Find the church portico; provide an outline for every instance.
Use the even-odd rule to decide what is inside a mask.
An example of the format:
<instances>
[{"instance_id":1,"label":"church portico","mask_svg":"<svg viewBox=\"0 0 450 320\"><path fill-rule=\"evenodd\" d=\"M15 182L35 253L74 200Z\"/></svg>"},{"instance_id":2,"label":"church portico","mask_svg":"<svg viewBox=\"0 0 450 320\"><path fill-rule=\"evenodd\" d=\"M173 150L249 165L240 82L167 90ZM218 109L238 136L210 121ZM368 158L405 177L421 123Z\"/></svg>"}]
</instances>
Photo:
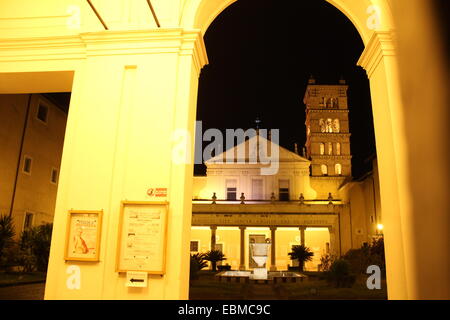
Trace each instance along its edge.
<instances>
[{"instance_id":1,"label":"church portico","mask_svg":"<svg viewBox=\"0 0 450 320\"><path fill-rule=\"evenodd\" d=\"M290 260L289 253L294 245L304 245L314 252L313 260L305 265L306 270L317 270L321 257L326 254L340 255L340 215L345 206L337 204L300 204L296 202L280 203L274 204L270 202L266 203L237 205L229 204L193 204L191 247L191 253L202 252L212 249L221 250L227 258L222 264L229 264L233 270L248 270L253 268L250 251L250 242L263 242L270 238L269 257L266 266L270 271L287 270L289 266L296 266L298 262ZM237 206L241 210L236 210Z\"/></svg>"}]
</instances>

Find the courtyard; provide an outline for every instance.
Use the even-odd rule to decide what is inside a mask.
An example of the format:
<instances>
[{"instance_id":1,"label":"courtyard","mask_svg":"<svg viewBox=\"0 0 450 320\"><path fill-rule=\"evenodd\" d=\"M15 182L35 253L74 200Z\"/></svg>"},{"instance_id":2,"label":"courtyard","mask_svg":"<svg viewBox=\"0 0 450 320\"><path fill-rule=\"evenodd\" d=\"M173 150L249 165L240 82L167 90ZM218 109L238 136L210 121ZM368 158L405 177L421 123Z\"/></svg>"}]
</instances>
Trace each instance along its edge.
<instances>
[{"instance_id":1,"label":"courtyard","mask_svg":"<svg viewBox=\"0 0 450 320\"><path fill-rule=\"evenodd\" d=\"M386 281L382 280L382 290L371 290L367 289L364 276L358 278L352 288L336 288L328 283L317 275L311 274L304 282L294 283L264 284L249 283L221 282L215 278L215 273L210 271L201 271L197 280L191 280L189 296L190 300L387 300ZM0 287L0 300L43 300L44 294L45 283L37 283L33 284L28 284L4 287Z\"/></svg>"},{"instance_id":2,"label":"courtyard","mask_svg":"<svg viewBox=\"0 0 450 320\"><path fill-rule=\"evenodd\" d=\"M369 290L366 286L366 279L363 275L358 278L352 288L336 288L330 284L317 273L310 273L308 277L304 281L296 283L283 283L273 284L222 282L215 278L215 273L210 271L201 271L197 280L191 280L189 296L190 300L387 300L386 280L382 280L382 286L381 290Z\"/></svg>"}]
</instances>

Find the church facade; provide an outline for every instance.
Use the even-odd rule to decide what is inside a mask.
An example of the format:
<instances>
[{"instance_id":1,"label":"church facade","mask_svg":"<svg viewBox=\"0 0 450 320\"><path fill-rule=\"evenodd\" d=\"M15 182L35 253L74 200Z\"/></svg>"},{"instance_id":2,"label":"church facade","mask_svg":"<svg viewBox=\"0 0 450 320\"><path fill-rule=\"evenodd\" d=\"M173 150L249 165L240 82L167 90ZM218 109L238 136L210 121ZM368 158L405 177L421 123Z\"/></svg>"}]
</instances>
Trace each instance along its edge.
<instances>
[{"instance_id":1,"label":"church facade","mask_svg":"<svg viewBox=\"0 0 450 320\"><path fill-rule=\"evenodd\" d=\"M305 264L305 270L317 270L320 266L320 260L323 255L341 256L350 249L359 247L380 233L376 226L381 226L381 211L377 201L379 195L376 171L360 181L351 181L351 158L347 95L348 87L342 79L337 85L320 85L310 78L305 94L307 138L303 155L299 154L297 146L293 152L284 148L264 136L257 134L239 145L206 161L207 175L194 177L191 240L190 253L221 250L227 259L221 264L229 264L233 270L249 270L255 266L250 253L250 243L271 240L270 258L266 266L271 270L287 270L289 266L295 266L297 261L291 261L288 254L294 245L304 244L314 253L313 260ZM268 151L278 147L278 172L272 175L261 175L261 169L265 164L250 161L250 155L261 146L267 146ZM246 152L244 161L225 161L225 153L237 155L242 148ZM370 175L372 184L365 182Z\"/></svg>"}]
</instances>

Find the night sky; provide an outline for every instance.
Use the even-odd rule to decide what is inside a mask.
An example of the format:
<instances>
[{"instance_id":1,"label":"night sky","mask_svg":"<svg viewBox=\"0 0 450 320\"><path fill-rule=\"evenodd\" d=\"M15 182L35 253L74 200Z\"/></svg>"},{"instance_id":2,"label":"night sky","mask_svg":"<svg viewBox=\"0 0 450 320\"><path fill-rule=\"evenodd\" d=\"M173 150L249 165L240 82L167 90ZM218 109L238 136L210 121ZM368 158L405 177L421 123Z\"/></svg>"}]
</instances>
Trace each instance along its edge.
<instances>
[{"instance_id":1,"label":"night sky","mask_svg":"<svg viewBox=\"0 0 450 320\"><path fill-rule=\"evenodd\" d=\"M200 77L197 116L197 120L203 120L203 129L216 128L223 130L227 128L250 128L255 126L254 121L258 116L261 120L261 128L280 129L280 145L293 151L294 143L298 143L300 151L306 141L304 94L308 80L312 74L318 84L337 84L340 78L344 78L349 86L350 129L352 134L351 142L353 175L356 179L372 168L365 160L375 153L375 147L369 85L365 70L355 65L365 47L355 27L339 10L324 1L310 0L293 1L289 0L239 0L221 13L211 25L205 35L205 41L209 59L209 65L205 66ZM205 171L203 165L196 165L195 174L201 174Z\"/></svg>"}]
</instances>

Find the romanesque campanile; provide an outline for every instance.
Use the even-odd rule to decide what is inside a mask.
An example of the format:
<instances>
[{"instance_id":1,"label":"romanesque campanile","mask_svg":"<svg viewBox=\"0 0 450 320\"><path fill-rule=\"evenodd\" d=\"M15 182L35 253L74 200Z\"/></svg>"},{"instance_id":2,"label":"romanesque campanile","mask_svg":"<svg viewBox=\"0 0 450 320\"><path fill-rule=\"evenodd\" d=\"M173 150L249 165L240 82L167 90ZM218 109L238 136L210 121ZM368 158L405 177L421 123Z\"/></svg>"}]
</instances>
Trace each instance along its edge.
<instances>
[{"instance_id":1,"label":"romanesque campanile","mask_svg":"<svg viewBox=\"0 0 450 320\"><path fill-rule=\"evenodd\" d=\"M306 146L307 156L311 161L311 173L312 177L344 177L351 176L351 162L350 139L348 115L347 85L344 80L340 80L338 85L318 85L312 77L309 81L304 98L304 102L306 106L306 123L307 135Z\"/></svg>"}]
</instances>

